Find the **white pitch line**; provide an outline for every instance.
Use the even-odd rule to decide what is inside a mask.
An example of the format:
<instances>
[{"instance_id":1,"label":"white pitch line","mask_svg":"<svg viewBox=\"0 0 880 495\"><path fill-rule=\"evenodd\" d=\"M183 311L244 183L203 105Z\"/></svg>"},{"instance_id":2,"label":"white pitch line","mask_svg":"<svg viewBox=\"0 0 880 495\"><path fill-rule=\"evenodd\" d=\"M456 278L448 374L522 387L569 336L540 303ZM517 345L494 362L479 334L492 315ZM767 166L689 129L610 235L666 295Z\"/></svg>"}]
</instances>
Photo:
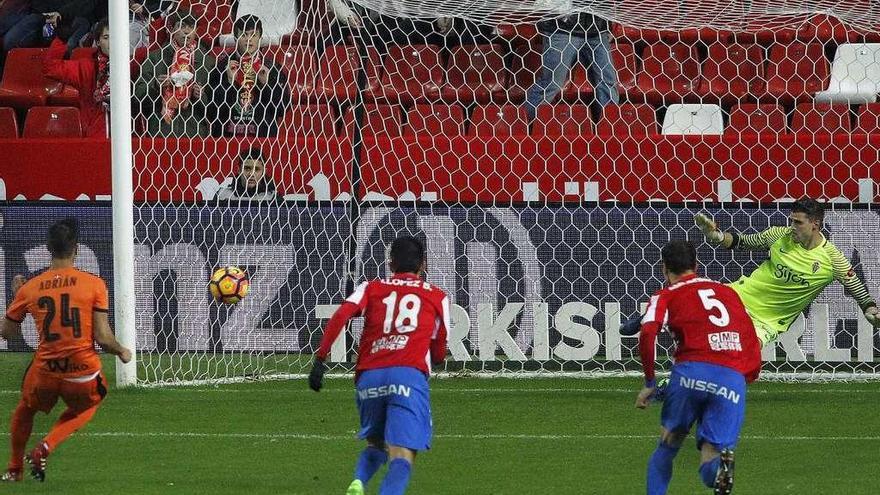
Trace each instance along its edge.
<instances>
[{"instance_id":1,"label":"white pitch line","mask_svg":"<svg viewBox=\"0 0 880 495\"><path fill-rule=\"evenodd\" d=\"M623 394L638 393L638 388L542 388L538 389L530 388L431 388L431 393L459 393L463 394L514 393L524 394L535 393L604 393ZM300 388L248 388L244 389L226 388L186 388L174 387L149 389L155 392L196 393L297 393L310 394L315 393L304 386ZM880 393L880 388L867 389L817 388L804 389L800 388L770 390L760 389L747 391L748 395L824 394L851 394ZM321 393L339 393L350 394L354 393L354 388L350 389L323 389ZM15 395L20 394L20 390L0 390L0 395Z\"/></svg>"},{"instance_id":2,"label":"white pitch line","mask_svg":"<svg viewBox=\"0 0 880 495\"><path fill-rule=\"evenodd\" d=\"M109 438L191 438L224 439L291 440L318 440L322 441L351 440L355 439L354 431L347 435L308 434L302 433L220 433L198 432L78 432L76 437ZM657 439L657 435L590 434L436 434L433 438L446 439L481 440L641 440ZM747 435L740 438L744 440L761 441L789 441L793 442L808 441L880 441L880 436L781 436ZM2 432L0 436L9 436L8 432Z\"/></svg>"}]
</instances>

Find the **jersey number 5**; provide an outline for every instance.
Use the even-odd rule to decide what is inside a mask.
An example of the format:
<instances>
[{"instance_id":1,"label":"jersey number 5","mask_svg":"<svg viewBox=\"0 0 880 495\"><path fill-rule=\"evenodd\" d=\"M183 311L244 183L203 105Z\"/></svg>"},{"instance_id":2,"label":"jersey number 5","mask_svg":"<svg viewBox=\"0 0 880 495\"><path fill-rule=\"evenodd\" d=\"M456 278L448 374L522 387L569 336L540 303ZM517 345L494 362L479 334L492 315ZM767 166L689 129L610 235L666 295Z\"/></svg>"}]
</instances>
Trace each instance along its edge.
<instances>
[{"instance_id":1,"label":"jersey number 5","mask_svg":"<svg viewBox=\"0 0 880 495\"><path fill-rule=\"evenodd\" d=\"M716 326L723 327L727 326L730 322L730 318L729 313L725 305L719 300L715 298L715 291L712 289L703 289L698 291L700 297L704 307L708 311L718 310L721 316L716 316L713 314L709 314L709 321Z\"/></svg>"},{"instance_id":2,"label":"jersey number 5","mask_svg":"<svg viewBox=\"0 0 880 495\"><path fill-rule=\"evenodd\" d=\"M400 299L399 306L397 302L398 296L396 291L391 293L381 301L386 305L386 310L383 328L385 334L391 333L392 327L392 323L398 334L413 332L418 326L418 316L422 302L417 294L406 294ZM396 312L396 319L394 316Z\"/></svg>"},{"instance_id":3,"label":"jersey number 5","mask_svg":"<svg viewBox=\"0 0 880 495\"><path fill-rule=\"evenodd\" d=\"M81 333L80 312L79 308L70 308L70 295L66 293L60 295L61 310L60 323L62 327L67 327L72 328L72 334L74 338L81 338ZM60 334L51 332L51 326L54 320L56 313L56 302L52 297L44 296L38 299L38 306L46 311L46 315L42 327L45 342L51 342L59 340L61 336Z\"/></svg>"}]
</instances>

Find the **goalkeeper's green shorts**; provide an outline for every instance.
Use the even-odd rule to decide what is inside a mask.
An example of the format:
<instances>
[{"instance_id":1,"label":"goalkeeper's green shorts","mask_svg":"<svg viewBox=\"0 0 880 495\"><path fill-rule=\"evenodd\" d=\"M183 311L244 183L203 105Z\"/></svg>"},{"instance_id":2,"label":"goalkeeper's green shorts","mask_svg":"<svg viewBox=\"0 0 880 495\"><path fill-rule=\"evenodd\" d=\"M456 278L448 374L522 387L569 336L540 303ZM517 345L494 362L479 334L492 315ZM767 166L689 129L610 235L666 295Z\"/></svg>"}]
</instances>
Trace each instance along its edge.
<instances>
[{"instance_id":1,"label":"goalkeeper's green shorts","mask_svg":"<svg viewBox=\"0 0 880 495\"><path fill-rule=\"evenodd\" d=\"M780 333L783 333L778 328L756 318L750 314L749 315L755 328L757 336L761 343L762 347L771 342L775 341Z\"/></svg>"}]
</instances>

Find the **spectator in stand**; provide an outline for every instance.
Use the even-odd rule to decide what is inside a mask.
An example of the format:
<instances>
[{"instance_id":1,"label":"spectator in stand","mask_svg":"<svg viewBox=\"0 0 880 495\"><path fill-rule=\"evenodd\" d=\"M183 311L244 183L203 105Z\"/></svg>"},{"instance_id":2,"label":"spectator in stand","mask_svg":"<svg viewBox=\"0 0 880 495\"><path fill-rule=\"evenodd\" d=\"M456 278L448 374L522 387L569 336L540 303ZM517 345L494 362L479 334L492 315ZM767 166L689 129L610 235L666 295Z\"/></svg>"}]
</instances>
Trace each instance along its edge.
<instances>
[{"instance_id":1,"label":"spectator in stand","mask_svg":"<svg viewBox=\"0 0 880 495\"><path fill-rule=\"evenodd\" d=\"M0 0L0 39L2 39L10 29L30 13L30 0Z\"/></svg>"},{"instance_id":2,"label":"spectator in stand","mask_svg":"<svg viewBox=\"0 0 880 495\"><path fill-rule=\"evenodd\" d=\"M534 119L537 107L543 103L552 103L568 80L573 65L579 58L587 68L588 77L595 90L595 100L594 113L601 114L601 108L609 104L615 104L619 102L617 74L611 58L609 24L605 19L586 13L578 13L539 22L538 29L543 38L542 69L540 77L527 93L525 106L530 119Z\"/></svg>"},{"instance_id":3,"label":"spectator in stand","mask_svg":"<svg viewBox=\"0 0 880 495\"><path fill-rule=\"evenodd\" d=\"M244 15L235 21L233 31L236 41L236 51L225 58L221 58L211 78L212 103L208 114L213 127L213 136L249 136L264 137L277 135L277 122L285 113L290 98L286 76L279 67L261 53L260 44L263 32L262 22L256 15Z\"/></svg>"},{"instance_id":4,"label":"spectator in stand","mask_svg":"<svg viewBox=\"0 0 880 495\"><path fill-rule=\"evenodd\" d=\"M109 26L106 19L102 19L93 28L92 37L96 42L96 50L91 58L71 60L64 60L64 55L67 48L67 39L70 29L65 26L59 27L56 36L44 58L44 71L46 76L77 88L80 95L79 105L82 124L86 137L108 137L108 129L107 120L109 116L110 104L109 58L110 48Z\"/></svg>"},{"instance_id":5,"label":"spectator in stand","mask_svg":"<svg viewBox=\"0 0 880 495\"><path fill-rule=\"evenodd\" d=\"M3 36L3 60L7 51L16 48L38 47L45 46L54 38L54 32L62 22L72 28L67 44L67 53L79 46L79 41L90 31L94 18L96 0L31 0L26 15L20 16L17 21L9 27Z\"/></svg>"},{"instance_id":6,"label":"spectator in stand","mask_svg":"<svg viewBox=\"0 0 880 495\"><path fill-rule=\"evenodd\" d=\"M139 48L147 48L149 44L149 27L152 20L172 11L176 7L179 0L129 0L130 22L130 53L133 54Z\"/></svg>"},{"instance_id":7,"label":"spectator in stand","mask_svg":"<svg viewBox=\"0 0 880 495\"><path fill-rule=\"evenodd\" d=\"M258 148L250 148L241 153L238 158L239 164L238 175L231 184L219 190L215 198L218 201L240 200L251 201L277 201L278 197L274 181L266 174L266 164L262 151Z\"/></svg>"},{"instance_id":8,"label":"spectator in stand","mask_svg":"<svg viewBox=\"0 0 880 495\"><path fill-rule=\"evenodd\" d=\"M215 60L198 43L195 18L187 12L176 12L171 19L171 33L169 43L160 49L152 52L144 62L134 88L134 98L143 105L142 110L146 115L147 135L160 137L204 137L209 135L209 126L205 116L206 104L209 98L206 87L211 73L215 66Z\"/></svg>"}]
</instances>

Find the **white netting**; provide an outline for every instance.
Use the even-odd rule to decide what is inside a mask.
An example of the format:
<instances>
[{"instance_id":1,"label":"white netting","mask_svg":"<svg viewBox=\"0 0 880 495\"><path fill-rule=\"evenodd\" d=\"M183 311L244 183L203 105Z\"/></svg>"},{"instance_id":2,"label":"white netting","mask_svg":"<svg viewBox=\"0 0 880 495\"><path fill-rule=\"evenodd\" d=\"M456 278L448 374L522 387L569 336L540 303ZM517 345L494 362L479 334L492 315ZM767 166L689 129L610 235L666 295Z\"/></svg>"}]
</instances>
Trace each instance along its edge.
<instances>
[{"instance_id":1,"label":"white netting","mask_svg":"<svg viewBox=\"0 0 880 495\"><path fill-rule=\"evenodd\" d=\"M852 261L876 298L880 284L880 258L876 250L879 108L875 102L880 82L878 19L870 3L576 2L331 2L190 0L178 6L192 15L161 17L153 22L150 47L137 53L134 79L136 236L139 381L154 382L296 374L305 372L332 309L358 281L385 274L385 248L396 235L409 232L427 241L430 281L446 289L455 305L447 371L630 372L638 369L636 339L619 336L616 326L660 287L659 248L670 239L690 238L698 243L707 276L729 282L754 269L765 255L710 249L693 225L693 214L707 210L723 228L749 232L786 223L786 200L806 195L836 203L826 219L827 234ZM878 342L853 301L834 283L766 356L765 369L785 377L874 377ZM211 303L205 286L213 268L233 263L251 274L251 295L234 308ZM359 331L358 324L335 347L330 360L349 370ZM170 43L181 23L195 22L195 45ZM272 181L250 191L238 171L260 175L263 167ZM263 37L252 37L253 54L245 48L254 19L233 26L244 15L258 16ZM659 344L667 350L672 341L664 334Z\"/></svg>"}]
</instances>

